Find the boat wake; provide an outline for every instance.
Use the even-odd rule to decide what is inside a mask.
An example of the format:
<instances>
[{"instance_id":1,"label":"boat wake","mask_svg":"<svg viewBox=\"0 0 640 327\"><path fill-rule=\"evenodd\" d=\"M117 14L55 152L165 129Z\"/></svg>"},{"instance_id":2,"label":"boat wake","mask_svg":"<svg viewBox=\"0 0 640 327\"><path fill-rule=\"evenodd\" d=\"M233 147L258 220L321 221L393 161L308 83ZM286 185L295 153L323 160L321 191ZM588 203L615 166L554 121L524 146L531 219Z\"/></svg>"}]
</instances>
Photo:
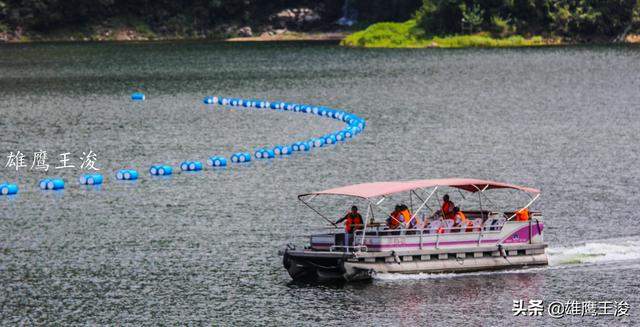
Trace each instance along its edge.
<instances>
[{"instance_id":1,"label":"boat wake","mask_svg":"<svg viewBox=\"0 0 640 327\"><path fill-rule=\"evenodd\" d=\"M519 269L462 273L443 273L431 274L427 273L411 274L377 274L374 279L380 281L425 280L423 279L447 279L474 276L505 274L520 274L541 272L553 269L563 269L573 267L580 265L595 264L605 264L609 262L631 261L640 260L640 237L635 237L631 238L596 240L571 246L561 247L551 247L546 250L549 258L549 266Z\"/></svg>"},{"instance_id":2,"label":"boat wake","mask_svg":"<svg viewBox=\"0 0 640 327\"><path fill-rule=\"evenodd\" d=\"M577 264L598 263L621 261L636 260L640 259L640 237L617 239L610 239L586 242L575 246L565 247L549 248L547 252L549 256L549 262L550 266L557 266Z\"/></svg>"}]
</instances>

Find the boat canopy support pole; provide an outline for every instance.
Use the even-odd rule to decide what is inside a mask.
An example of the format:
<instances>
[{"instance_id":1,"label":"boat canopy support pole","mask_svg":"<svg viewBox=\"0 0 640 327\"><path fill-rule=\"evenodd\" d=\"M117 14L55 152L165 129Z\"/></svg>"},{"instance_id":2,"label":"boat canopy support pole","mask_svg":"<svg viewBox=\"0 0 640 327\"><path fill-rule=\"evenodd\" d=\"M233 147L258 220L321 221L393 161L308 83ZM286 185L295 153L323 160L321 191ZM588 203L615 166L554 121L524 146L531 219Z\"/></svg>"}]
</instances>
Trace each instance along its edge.
<instances>
[{"instance_id":1,"label":"boat canopy support pole","mask_svg":"<svg viewBox=\"0 0 640 327\"><path fill-rule=\"evenodd\" d=\"M380 207L378 204L382 202L382 200L374 204L373 202L370 202L371 205L376 207L377 208L382 212L386 212L384 208ZM389 214L385 214L388 215L386 216L394 220L400 224L402 225L400 221Z\"/></svg>"},{"instance_id":2,"label":"boat canopy support pole","mask_svg":"<svg viewBox=\"0 0 640 327\"><path fill-rule=\"evenodd\" d=\"M304 204L312 210L317 214L333 225L335 227L337 227L337 224L328 218L313 207L308 203L301 197L299 195L298 199ZM317 196L315 194L314 196L309 199L311 200Z\"/></svg>"},{"instance_id":3,"label":"boat canopy support pole","mask_svg":"<svg viewBox=\"0 0 640 327\"><path fill-rule=\"evenodd\" d=\"M488 185L481 189L477 186L474 183L473 187L477 189L475 190L478 190L478 195L480 210L482 219L484 220L484 217L482 217L482 210L483 212L482 203L482 198L483 192L490 186ZM489 201L489 202L493 203L490 201ZM488 214L487 217L488 219Z\"/></svg>"},{"instance_id":4,"label":"boat canopy support pole","mask_svg":"<svg viewBox=\"0 0 640 327\"><path fill-rule=\"evenodd\" d=\"M435 211L427 204L428 203L421 198L423 197L421 197L413 190L411 190L411 193L418 198L418 200L425 202L425 206L433 213Z\"/></svg>"},{"instance_id":5,"label":"boat canopy support pole","mask_svg":"<svg viewBox=\"0 0 640 327\"><path fill-rule=\"evenodd\" d=\"M523 207L519 209L512 215L507 219L507 221L512 219L516 216L517 212L527 208L531 206L540 196L539 192L535 197L534 196L528 204Z\"/></svg>"},{"instance_id":6,"label":"boat canopy support pole","mask_svg":"<svg viewBox=\"0 0 640 327\"><path fill-rule=\"evenodd\" d=\"M364 225L362 231L362 233L361 248L364 246L365 239L366 237L366 233L367 223L369 219L370 214L372 210L371 204L370 203L367 207L367 212L364 221ZM355 243L355 236L354 238L354 245Z\"/></svg>"},{"instance_id":7,"label":"boat canopy support pole","mask_svg":"<svg viewBox=\"0 0 640 327\"><path fill-rule=\"evenodd\" d=\"M437 190L439 188L436 186L423 202L414 213L408 223L410 224L416 217L417 215L422 209L430 199Z\"/></svg>"}]
</instances>

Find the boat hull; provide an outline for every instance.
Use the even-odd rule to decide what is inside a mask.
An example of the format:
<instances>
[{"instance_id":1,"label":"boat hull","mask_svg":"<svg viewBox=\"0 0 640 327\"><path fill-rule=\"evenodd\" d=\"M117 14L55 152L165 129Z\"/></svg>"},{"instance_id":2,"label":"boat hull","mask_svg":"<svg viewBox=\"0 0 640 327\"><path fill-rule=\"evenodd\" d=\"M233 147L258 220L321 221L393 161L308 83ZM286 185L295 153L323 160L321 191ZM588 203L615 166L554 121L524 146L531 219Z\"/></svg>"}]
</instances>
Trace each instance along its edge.
<instances>
[{"instance_id":1,"label":"boat hull","mask_svg":"<svg viewBox=\"0 0 640 327\"><path fill-rule=\"evenodd\" d=\"M450 249L410 251L400 251L360 253L326 252L303 250L285 250L282 262L293 280L324 281L330 281L339 280L346 281L367 280L380 273L402 273L406 274L427 273L457 273L490 270L509 269L548 265L548 259L545 249L547 244L530 244L526 245L489 247L468 249L458 249L454 251Z\"/></svg>"}]
</instances>

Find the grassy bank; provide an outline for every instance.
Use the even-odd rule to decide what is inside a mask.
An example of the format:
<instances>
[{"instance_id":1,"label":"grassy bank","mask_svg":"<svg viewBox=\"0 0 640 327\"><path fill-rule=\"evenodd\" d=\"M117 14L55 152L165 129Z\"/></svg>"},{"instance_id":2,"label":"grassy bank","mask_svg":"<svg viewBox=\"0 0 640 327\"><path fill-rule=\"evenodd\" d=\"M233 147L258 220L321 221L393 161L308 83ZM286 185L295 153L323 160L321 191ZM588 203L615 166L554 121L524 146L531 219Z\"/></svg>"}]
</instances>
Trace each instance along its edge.
<instances>
[{"instance_id":1,"label":"grassy bank","mask_svg":"<svg viewBox=\"0 0 640 327\"><path fill-rule=\"evenodd\" d=\"M439 36L433 36L429 35L417 25L415 20L410 20L403 23L379 23L371 25L367 29L352 34L342 40L341 45L352 47L385 48L420 48L429 47L452 48L477 47L509 47L536 46L557 43L560 41L553 39L545 39L540 36L536 36L529 38L517 35L505 37L494 37L487 33L480 33L469 35Z\"/></svg>"}]
</instances>

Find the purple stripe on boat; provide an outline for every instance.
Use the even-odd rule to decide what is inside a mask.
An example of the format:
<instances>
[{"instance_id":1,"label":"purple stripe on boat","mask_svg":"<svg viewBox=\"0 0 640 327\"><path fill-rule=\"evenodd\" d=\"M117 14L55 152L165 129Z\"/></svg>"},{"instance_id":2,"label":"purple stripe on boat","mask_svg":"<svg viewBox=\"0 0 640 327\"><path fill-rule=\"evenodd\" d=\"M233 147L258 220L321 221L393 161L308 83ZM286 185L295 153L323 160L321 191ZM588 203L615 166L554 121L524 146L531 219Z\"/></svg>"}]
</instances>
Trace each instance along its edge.
<instances>
[{"instance_id":1,"label":"purple stripe on boat","mask_svg":"<svg viewBox=\"0 0 640 327\"><path fill-rule=\"evenodd\" d=\"M399 244L377 244L373 245L365 244L368 248L376 249L393 248L409 248L407 247L419 248L421 243L401 243ZM443 246L460 245L478 243L478 240L470 240L466 241L443 241L436 244L439 246ZM490 240L481 240L480 242L481 244L488 243L496 243L500 240L496 239ZM431 242L427 243L422 243L422 247L428 247L435 246L436 242Z\"/></svg>"},{"instance_id":2,"label":"purple stripe on boat","mask_svg":"<svg viewBox=\"0 0 640 327\"><path fill-rule=\"evenodd\" d=\"M529 242L530 239L529 234L529 225L522 227L510 235L501 242L507 244L516 243L522 243ZM534 237L542 232L544 227L543 223L531 223L531 236Z\"/></svg>"}]
</instances>

